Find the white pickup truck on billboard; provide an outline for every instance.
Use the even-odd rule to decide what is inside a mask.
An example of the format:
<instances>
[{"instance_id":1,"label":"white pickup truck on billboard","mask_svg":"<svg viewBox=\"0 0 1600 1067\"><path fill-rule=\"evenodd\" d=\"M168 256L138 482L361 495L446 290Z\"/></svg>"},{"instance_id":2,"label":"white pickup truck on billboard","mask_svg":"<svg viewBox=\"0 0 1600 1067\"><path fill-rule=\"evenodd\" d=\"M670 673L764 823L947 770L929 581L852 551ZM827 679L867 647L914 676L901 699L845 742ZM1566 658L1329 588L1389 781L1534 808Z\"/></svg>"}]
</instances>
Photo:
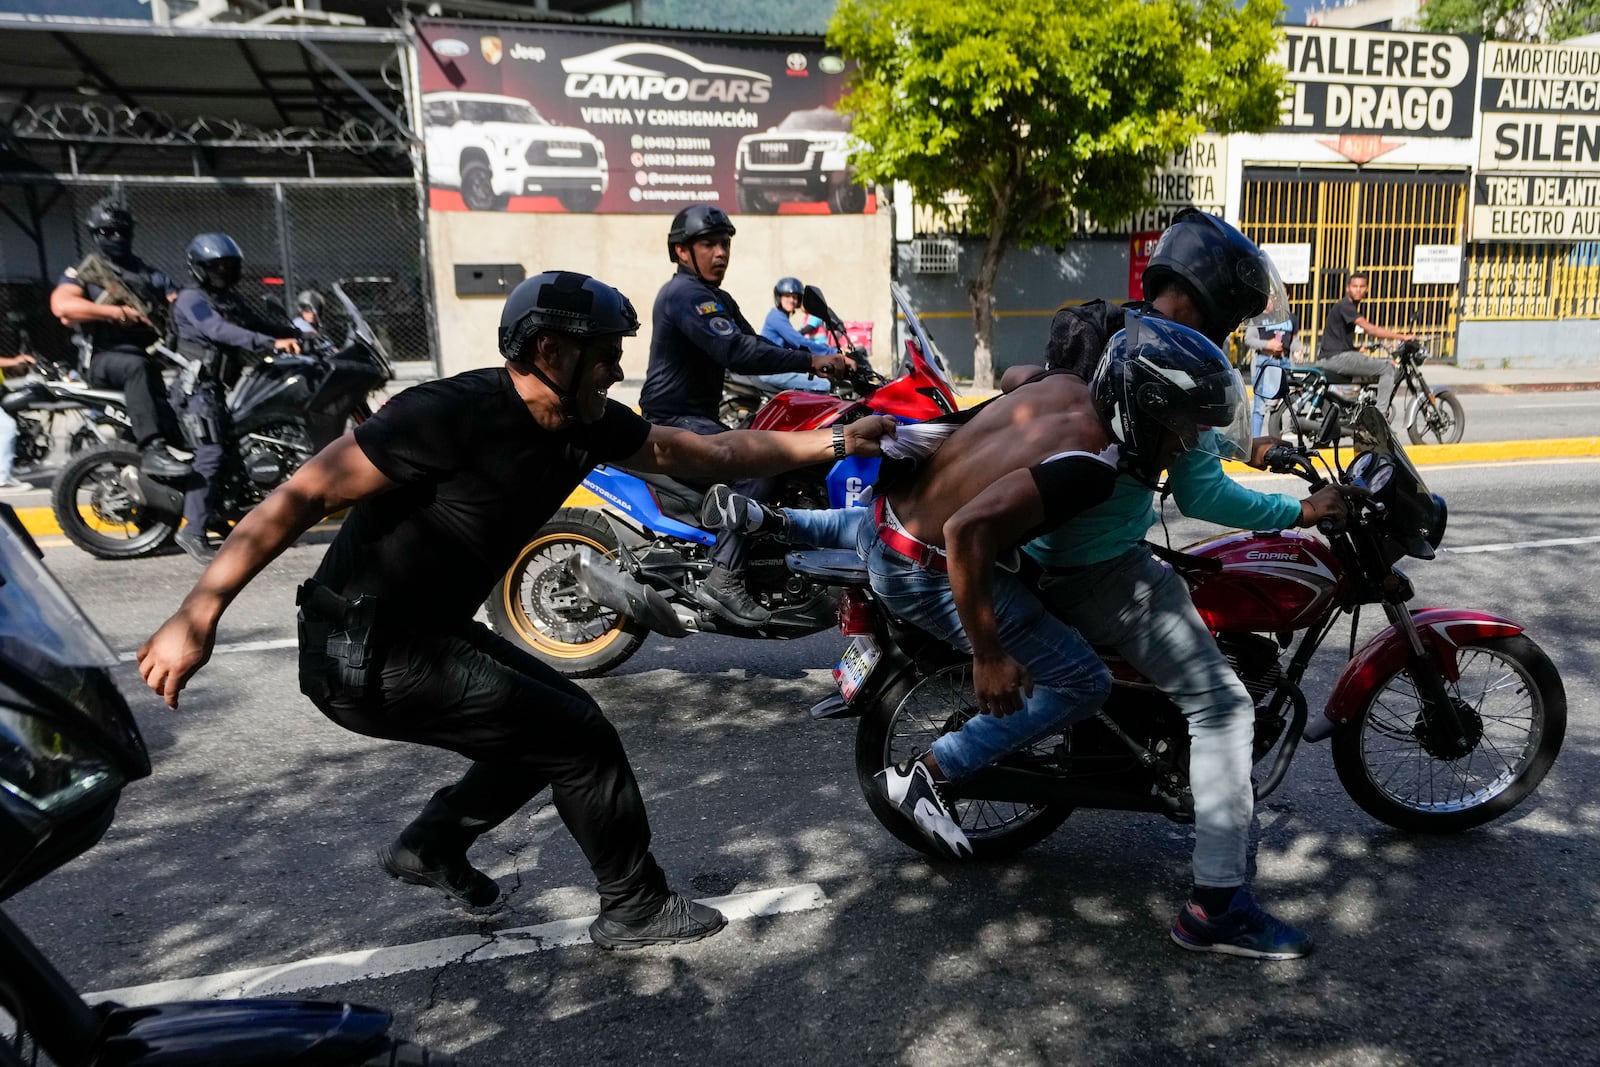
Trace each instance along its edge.
<instances>
[{"instance_id":1,"label":"white pickup truck on billboard","mask_svg":"<svg viewBox=\"0 0 1600 1067\"><path fill-rule=\"evenodd\" d=\"M829 106L793 111L774 128L740 139L736 159L736 197L740 213L772 213L779 202L826 202L833 213L861 213L867 205L867 190L856 182L849 158L858 143L850 136L848 118Z\"/></svg>"},{"instance_id":2,"label":"white pickup truck on billboard","mask_svg":"<svg viewBox=\"0 0 1600 1067\"><path fill-rule=\"evenodd\" d=\"M599 204L609 182L605 145L587 130L553 124L524 98L484 93L443 91L423 94L428 180L434 188L457 189L469 210L503 210L511 197L554 197L568 211L589 212Z\"/></svg>"}]
</instances>

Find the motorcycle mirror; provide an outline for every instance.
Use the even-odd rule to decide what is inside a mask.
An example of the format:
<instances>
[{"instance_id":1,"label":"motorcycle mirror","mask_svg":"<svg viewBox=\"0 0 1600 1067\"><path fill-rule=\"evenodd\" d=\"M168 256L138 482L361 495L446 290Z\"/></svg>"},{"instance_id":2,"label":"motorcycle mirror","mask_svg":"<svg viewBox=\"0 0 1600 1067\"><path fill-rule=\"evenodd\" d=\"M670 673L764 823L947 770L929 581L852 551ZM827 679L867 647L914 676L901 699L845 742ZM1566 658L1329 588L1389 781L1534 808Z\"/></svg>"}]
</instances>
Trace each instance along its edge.
<instances>
[{"instance_id":1,"label":"motorcycle mirror","mask_svg":"<svg viewBox=\"0 0 1600 1067\"><path fill-rule=\"evenodd\" d=\"M286 308L282 300L275 296L267 296L263 301L270 318L286 320L289 318Z\"/></svg>"},{"instance_id":2,"label":"motorcycle mirror","mask_svg":"<svg viewBox=\"0 0 1600 1067\"><path fill-rule=\"evenodd\" d=\"M802 305L808 313L823 321L834 335L843 336L845 331L842 321L828 305L820 289L811 285L805 285L802 294Z\"/></svg>"},{"instance_id":3,"label":"motorcycle mirror","mask_svg":"<svg viewBox=\"0 0 1600 1067\"><path fill-rule=\"evenodd\" d=\"M1268 364L1261 367L1257 375L1253 387L1255 396L1267 400L1276 400L1283 395L1284 376L1282 367L1275 364Z\"/></svg>"}]
</instances>

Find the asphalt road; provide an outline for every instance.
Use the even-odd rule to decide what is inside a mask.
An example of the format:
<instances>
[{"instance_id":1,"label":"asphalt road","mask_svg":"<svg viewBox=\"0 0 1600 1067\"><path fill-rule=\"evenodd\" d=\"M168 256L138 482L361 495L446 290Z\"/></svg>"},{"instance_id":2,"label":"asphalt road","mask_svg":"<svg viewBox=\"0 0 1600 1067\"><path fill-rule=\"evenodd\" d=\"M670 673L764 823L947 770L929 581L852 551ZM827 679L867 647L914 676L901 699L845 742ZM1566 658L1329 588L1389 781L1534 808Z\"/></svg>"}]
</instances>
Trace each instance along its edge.
<instances>
[{"instance_id":1,"label":"asphalt road","mask_svg":"<svg viewBox=\"0 0 1600 1067\"><path fill-rule=\"evenodd\" d=\"M1318 935L1320 950L1306 961L1264 964L1180 952L1165 933L1187 887L1189 830L1152 816L1081 811L1022 858L991 865L930 865L896 842L867 815L853 772L853 723L810 723L805 708L828 692L838 635L768 645L705 637L675 642L654 638L615 676L586 682L623 733L650 806L657 855L676 884L701 897L790 888L793 912L742 920L700 944L613 957L585 943L493 959L495 951L538 947L510 930L593 915L589 873L545 798L482 841L473 857L511 891L509 910L478 921L382 876L371 856L462 763L453 756L351 736L322 719L295 691L291 590L314 567L320 547L299 546L263 574L228 613L220 641L269 647L220 653L195 681L176 715L134 693L156 774L128 789L117 821L99 847L5 906L80 989L107 990L383 948L384 978L289 985L297 992L389 1006L400 1030L476 1064L706 1063L1351 1064L1594 1062L1600 902L1600 698L1593 504L1600 460L1430 468L1426 477L1451 503L1450 548L1436 562L1408 564L1421 603L1493 610L1522 622L1562 669L1571 714L1565 749L1544 786L1498 823L1449 839L1410 837L1377 824L1342 793L1324 745L1305 745L1283 788L1257 808L1256 886L1271 906ZM182 555L113 565L62 546L46 556L119 651L131 651L173 606L198 572ZM1332 638L1305 683L1315 714L1343 657ZM1175 519L1175 545L1211 532ZM129 665L118 674L132 694L139 680ZM1504 547L1575 538L1580 544Z\"/></svg>"}]
</instances>

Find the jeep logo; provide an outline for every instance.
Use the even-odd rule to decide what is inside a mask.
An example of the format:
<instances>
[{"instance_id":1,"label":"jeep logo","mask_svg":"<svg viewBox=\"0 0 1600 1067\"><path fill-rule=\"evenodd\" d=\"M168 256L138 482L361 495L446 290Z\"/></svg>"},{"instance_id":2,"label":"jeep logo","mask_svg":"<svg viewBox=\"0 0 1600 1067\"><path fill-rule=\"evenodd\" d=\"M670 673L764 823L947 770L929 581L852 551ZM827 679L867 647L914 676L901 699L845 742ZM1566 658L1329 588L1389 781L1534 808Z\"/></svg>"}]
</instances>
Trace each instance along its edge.
<instances>
[{"instance_id":1,"label":"jeep logo","mask_svg":"<svg viewBox=\"0 0 1600 1067\"><path fill-rule=\"evenodd\" d=\"M546 50L542 47L530 46L518 43L512 45L508 55L513 59L543 62L546 58Z\"/></svg>"}]
</instances>

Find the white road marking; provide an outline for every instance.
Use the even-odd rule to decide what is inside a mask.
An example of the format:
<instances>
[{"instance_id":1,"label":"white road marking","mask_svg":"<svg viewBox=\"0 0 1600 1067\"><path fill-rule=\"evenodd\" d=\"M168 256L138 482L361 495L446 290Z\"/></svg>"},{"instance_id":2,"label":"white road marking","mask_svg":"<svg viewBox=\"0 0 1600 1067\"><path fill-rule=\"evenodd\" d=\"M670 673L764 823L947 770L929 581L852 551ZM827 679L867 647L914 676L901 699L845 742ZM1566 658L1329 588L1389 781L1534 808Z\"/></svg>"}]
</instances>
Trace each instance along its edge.
<instances>
[{"instance_id":1,"label":"white road marking","mask_svg":"<svg viewBox=\"0 0 1600 1067\"><path fill-rule=\"evenodd\" d=\"M1459 554L1510 551L1524 549L1581 545L1600 542L1600 535L1587 537L1553 539L1519 542L1463 546L1442 548L1440 551Z\"/></svg>"},{"instance_id":2,"label":"white road marking","mask_svg":"<svg viewBox=\"0 0 1600 1067\"><path fill-rule=\"evenodd\" d=\"M212 656L235 653L298 648L298 638L284 638L267 640L221 644L214 647ZM123 652L118 657L121 662L135 662L137 652Z\"/></svg>"},{"instance_id":3,"label":"white road marking","mask_svg":"<svg viewBox=\"0 0 1600 1067\"><path fill-rule=\"evenodd\" d=\"M1586 402L1567 402L1543 404L1538 403L1509 405L1510 410L1547 410L1559 408L1589 408L1600 404L1600 400L1591 400Z\"/></svg>"},{"instance_id":4,"label":"white road marking","mask_svg":"<svg viewBox=\"0 0 1600 1067\"><path fill-rule=\"evenodd\" d=\"M388 977L447 965L501 959L587 943L591 916L498 931L488 936L459 936L400 946L361 950L313 958L282 964L83 994L89 1004L108 999L130 1007L175 1001L280 995ZM816 909L826 906L829 899L818 884L809 883L704 899L700 902L719 909L730 921Z\"/></svg>"}]
</instances>

